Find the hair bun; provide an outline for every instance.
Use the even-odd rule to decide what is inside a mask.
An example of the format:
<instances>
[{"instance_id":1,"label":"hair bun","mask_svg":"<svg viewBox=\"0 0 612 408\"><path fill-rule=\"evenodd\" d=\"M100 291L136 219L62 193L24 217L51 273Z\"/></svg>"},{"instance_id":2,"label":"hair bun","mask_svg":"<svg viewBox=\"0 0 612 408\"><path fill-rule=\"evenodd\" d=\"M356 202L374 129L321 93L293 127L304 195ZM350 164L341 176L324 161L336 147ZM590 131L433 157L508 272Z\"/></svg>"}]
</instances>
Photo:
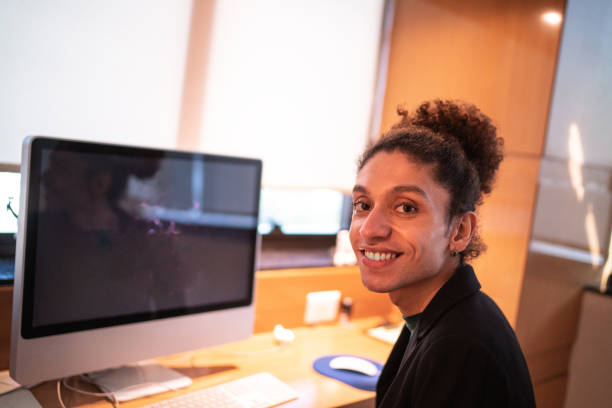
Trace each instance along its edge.
<instances>
[{"instance_id":1,"label":"hair bun","mask_svg":"<svg viewBox=\"0 0 612 408\"><path fill-rule=\"evenodd\" d=\"M414 125L428 128L446 138L453 138L460 144L467 158L474 166L479 176L481 192L487 193L491 191L495 178L495 174L503 158L503 139L496 136L496 128L492 123L490 118L484 114L475 106L465 102L437 99L421 104L417 109L415 115L409 118L406 111L402 108L398 108L398 113L403 117L402 122L407 121Z\"/></svg>"}]
</instances>

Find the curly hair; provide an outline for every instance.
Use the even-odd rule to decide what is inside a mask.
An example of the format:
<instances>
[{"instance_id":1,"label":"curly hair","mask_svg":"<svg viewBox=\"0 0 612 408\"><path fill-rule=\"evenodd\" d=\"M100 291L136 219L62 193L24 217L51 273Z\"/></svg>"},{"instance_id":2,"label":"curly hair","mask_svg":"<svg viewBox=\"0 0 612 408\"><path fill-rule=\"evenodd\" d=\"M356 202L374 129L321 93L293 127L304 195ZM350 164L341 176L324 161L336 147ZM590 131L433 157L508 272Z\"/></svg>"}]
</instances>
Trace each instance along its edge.
<instances>
[{"instance_id":1,"label":"curly hair","mask_svg":"<svg viewBox=\"0 0 612 408\"><path fill-rule=\"evenodd\" d=\"M482 201L483 195L491 192L497 170L503 158L503 139L496 136L496 128L492 123L490 118L485 115L474 105L458 101L436 99L422 103L413 115L402 107L397 108L401 119L373 145L367 148L360 158L358 165L358 171L377 153L399 151L407 155L416 162L434 165L434 179L448 190L451 196L447 215L449 222L456 216L475 209ZM463 263L480 255L487 248L476 231L467 248L461 252L461 262Z\"/></svg>"}]
</instances>

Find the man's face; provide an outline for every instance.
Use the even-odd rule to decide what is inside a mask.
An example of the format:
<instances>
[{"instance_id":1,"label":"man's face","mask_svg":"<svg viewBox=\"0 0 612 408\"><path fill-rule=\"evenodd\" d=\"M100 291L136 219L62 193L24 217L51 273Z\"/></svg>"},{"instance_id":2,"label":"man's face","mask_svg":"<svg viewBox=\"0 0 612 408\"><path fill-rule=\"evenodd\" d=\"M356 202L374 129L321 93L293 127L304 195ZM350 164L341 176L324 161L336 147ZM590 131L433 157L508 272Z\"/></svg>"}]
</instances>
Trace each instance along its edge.
<instances>
[{"instance_id":1,"label":"man's face","mask_svg":"<svg viewBox=\"0 0 612 408\"><path fill-rule=\"evenodd\" d=\"M447 211L450 196L446 189L436 182L432 176L432 166L413 162L408 155L398 152L379 152L367 162L358 174L353 194L354 207L350 235L351 243L357 257L364 285L371 291L390 293L434 279L449 261L449 245Z\"/></svg>"}]
</instances>

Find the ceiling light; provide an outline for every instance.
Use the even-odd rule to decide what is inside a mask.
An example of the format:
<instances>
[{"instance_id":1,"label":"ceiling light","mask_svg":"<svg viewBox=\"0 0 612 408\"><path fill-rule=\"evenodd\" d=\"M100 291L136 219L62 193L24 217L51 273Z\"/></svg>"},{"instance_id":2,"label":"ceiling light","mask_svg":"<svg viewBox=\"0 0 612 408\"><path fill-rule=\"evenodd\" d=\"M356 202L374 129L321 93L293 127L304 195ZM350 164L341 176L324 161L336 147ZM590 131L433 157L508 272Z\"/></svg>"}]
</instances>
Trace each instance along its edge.
<instances>
[{"instance_id":1,"label":"ceiling light","mask_svg":"<svg viewBox=\"0 0 612 408\"><path fill-rule=\"evenodd\" d=\"M562 19L562 15L558 12L554 11L550 11L543 14L542 15L542 20L548 24L553 25L557 25L561 23Z\"/></svg>"}]
</instances>

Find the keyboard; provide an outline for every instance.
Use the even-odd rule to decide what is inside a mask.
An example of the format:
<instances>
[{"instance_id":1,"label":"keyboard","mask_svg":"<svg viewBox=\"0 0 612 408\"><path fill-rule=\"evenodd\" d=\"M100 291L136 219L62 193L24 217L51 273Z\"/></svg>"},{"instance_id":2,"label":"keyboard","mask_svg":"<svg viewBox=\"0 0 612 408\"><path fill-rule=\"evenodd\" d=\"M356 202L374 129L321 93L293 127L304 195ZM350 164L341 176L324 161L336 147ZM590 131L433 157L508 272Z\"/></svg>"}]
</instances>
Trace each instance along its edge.
<instances>
[{"instance_id":1,"label":"keyboard","mask_svg":"<svg viewBox=\"0 0 612 408\"><path fill-rule=\"evenodd\" d=\"M224 408L269 408L295 399L299 396L292 388L269 373L263 372L207 388L195 391L166 400L148 405L144 408L203 408L207 407Z\"/></svg>"},{"instance_id":2,"label":"keyboard","mask_svg":"<svg viewBox=\"0 0 612 408\"><path fill-rule=\"evenodd\" d=\"M370 336L383 341L390 344L395 344L398 338L405 323L401 321L401 323L389 325L382 325L368 330L367 333Z\"/></svg>"}]
</instances>

